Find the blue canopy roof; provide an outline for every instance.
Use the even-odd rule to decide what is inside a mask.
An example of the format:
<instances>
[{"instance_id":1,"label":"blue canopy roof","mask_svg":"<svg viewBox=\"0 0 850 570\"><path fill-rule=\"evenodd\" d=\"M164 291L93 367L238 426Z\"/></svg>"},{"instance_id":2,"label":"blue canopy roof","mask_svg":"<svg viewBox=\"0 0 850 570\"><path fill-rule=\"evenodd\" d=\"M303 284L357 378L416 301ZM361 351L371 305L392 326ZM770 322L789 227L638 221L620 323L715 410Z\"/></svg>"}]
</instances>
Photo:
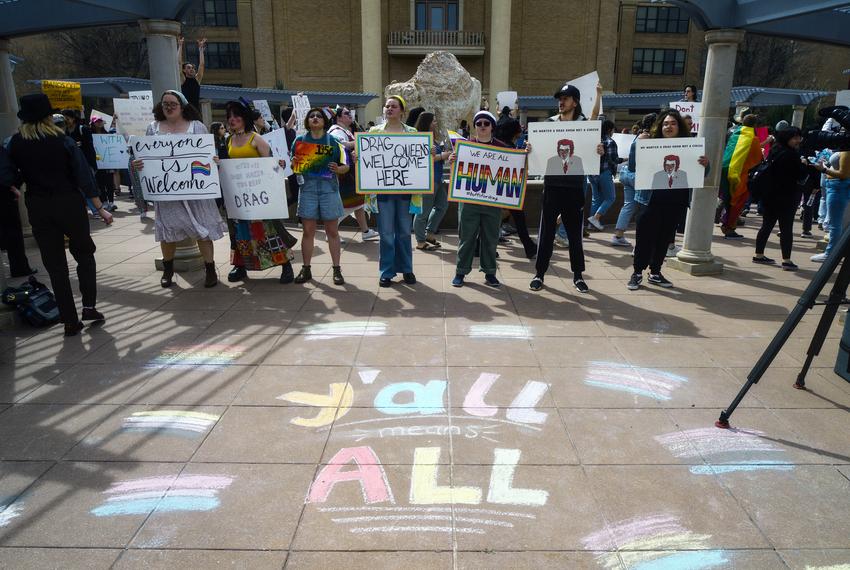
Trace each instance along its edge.
<instances>
[{"instance_id":1,"label":"blue canopy roof","mask_svg":"<svg viewBox=\"0 0 850 570\"><path fill-rule=\"evenodd\" d=\"M242 88L225 86L201 84L200 99L208 99L216 103L222 103L243 97L249 100L266 100L272 103L281 103L290 102L292 96L299 92L294 90L281 90L258 88ZM83 96L103 98L113 98L132 91L151 90L151 83L148 79L119 77L108 78L78 78L66 80L80 83ZM380 96L374 93L303 91L313 105L341 104L361 106ZM30 83L40 85L41 80L31 80Z\"/></svg>"}]
</instances>

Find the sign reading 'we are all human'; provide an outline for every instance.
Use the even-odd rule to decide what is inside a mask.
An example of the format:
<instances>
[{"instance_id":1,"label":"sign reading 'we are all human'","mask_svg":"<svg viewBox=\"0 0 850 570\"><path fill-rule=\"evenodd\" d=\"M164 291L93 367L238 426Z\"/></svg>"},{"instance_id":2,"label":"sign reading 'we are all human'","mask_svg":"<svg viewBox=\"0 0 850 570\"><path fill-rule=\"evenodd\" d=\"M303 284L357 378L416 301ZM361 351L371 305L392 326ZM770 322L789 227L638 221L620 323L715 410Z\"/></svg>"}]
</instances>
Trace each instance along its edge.
<instances>
[{"instance_id":1,"label":"sign reading 'we are all human'","mask_svg":"<svg viewBox=\"0 0 850 570\"><path fill-rule=\"evenodd\" d=\"M501 208L522 210L524 201L527 176L526 167L527 151L498 147L466 141L459 141L455 146L456 159L453 167L450 186L449 200L453 201L497 206Z\"/></svg>"}]
</instances>

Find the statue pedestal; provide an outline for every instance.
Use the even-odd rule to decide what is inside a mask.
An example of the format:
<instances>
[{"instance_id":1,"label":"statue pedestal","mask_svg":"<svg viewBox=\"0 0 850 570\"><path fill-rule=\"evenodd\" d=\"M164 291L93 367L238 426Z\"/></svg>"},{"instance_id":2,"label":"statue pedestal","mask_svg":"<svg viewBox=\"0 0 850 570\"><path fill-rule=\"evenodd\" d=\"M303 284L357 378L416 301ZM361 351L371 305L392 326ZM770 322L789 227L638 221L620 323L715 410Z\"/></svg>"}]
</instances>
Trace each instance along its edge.
<instances>
[{"instance_id":1,"label":"statue pedestal","mask_svg":"<svg viewBox=\"0 0 850 570\"><path fill-rule=\"evenodd\" d=\"M178 242L174 260L174 269L176 273L195 271L204 268L204 262L196 242L194 239L187 239ZM162 257L160 256L155 259L156 269L162 271L163 269Z\"/></svg>"}]
</instances>

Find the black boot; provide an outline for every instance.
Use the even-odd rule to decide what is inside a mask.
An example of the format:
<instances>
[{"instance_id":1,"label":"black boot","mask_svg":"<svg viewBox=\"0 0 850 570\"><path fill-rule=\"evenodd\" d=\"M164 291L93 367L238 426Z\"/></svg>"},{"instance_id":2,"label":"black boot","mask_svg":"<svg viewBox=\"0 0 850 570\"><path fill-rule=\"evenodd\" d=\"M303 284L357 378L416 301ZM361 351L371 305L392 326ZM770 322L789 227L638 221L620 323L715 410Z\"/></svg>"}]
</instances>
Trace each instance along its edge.
<instances>
[{"instance_id":1,"label":"black boot","mask_svg":"<svg viewBox=\"0 0 850 570\"><path fill-rule=\"evenodd\" d=\"M245 268L241 266L234 266L232 270L228 273L228 282L237 282L245 280L247 277L247 272Z\"/></svg>"},{"instance_id":2,"label":"black boot","mask_svg":"<svg viewBox=\"0 0 850 570\"><path fill-rule=\"evenodd\" d=\"M297 276L293 279L296 284L302 284L312 280L311 265L304 265Z\"/></svg>"},{"instance_id":3,"label":"black boot","mask_svg":"<svg viewBox=\"0 0 850 570\"><path fill-rule=\"evenodd\" d=\"M205 263L205 269L206 273L205 277L204 286L206 288L210 288L214 286L218 283L218 279L214 263Z\"/></svg>"},{"instance_id":4,"label":"black boot","mask_svg":"<svg viewBox=\"0 0 850 570\"><path fill-rule=\"evenodd\" d=\"M282 271L279 280L280 284L288 284L294 282L294 273L291 262L288 262L282 266Z\"/></svg>"},{"instance_id":5,"label":"black boot","mask_svg":"<svg viewBox=\"0 0 850 570\"><path fill-rule=\"evenodd\" d=\"M163 274L160 283L163 288L167 288L172 286L173 282L174 268L174 260L163 260Z\"/></svg>"}]
</instances>

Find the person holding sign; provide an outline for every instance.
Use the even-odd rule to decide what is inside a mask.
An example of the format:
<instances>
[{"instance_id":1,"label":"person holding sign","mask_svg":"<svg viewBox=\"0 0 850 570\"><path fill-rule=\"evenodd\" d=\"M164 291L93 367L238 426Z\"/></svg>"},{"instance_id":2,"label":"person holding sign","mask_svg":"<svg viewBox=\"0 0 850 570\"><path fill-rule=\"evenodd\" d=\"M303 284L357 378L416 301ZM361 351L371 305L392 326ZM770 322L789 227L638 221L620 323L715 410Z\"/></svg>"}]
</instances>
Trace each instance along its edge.
<instances>
[{"instance_id":1,"label":"person holding sign","mask_svg":"<svg viewBox=\"0 0 850 570\"><path fill-rule=\"evenodd\" d=\"M412 221L411 214L422 213L422 195L396 194L390 195L382 194L377 196L376 205L372 205L373 210L379 213L378 220L378 230L380 237L379 267L380 271L379 286L388 288L393 284L392 280L398 273L402 273L404 282L408 284L416 284L416 278L413 272L413 256L411 239ZM369 133L393 133L416 132L416 128L408 126L402 121L406 103L401 96L394 95L387 98L383 109L385 122L369 129Z\"/></svg>"},{"instance_id":2,"label":"person holding sign","mask_svg":"<svg viewBox=\"0 0 850 570\"><path fill-rule=\"evenodd\" d=\"M582 240L584 223L583 211L585 200L585 175L568 174L571 163L571 140L559 141L558 152L564 174L552 175L548 174L544 176L544 186L535 275L528 287L533 291L542 290L545 273L548 269L553 251L555 235L560 215L567 232L574 286L581 294L590 291L583 278L585 264ZM554 98L558 100L559 114L548 119L548 121L585 121L580 102L581 96L579 89L572 85L566 84L554 93ZM597 120L602 97L602 86L597 83L596 98L591 115L592 120ZM604 153L604 148L601 142L597 146L597 152L601 157Z\"/></svg>"},{"instance_id":3,"label":"person holding sign","mask_svg":"<svg viewBox=\"0 0 850 570\"><path fill-rule=\"evenodd\" d=\"M174 274L174 258L178 242L187 239L196 239L205 265L205 276L204 287L210 288L216 285L218 281L214 260L213 241L223 237L223 223L214 199L192 200L160 201L154 202L155 219L155 239L160 243L163 259L163 274L160 281L161 286L165 288L172 286ZM196 108L190 105L183 93L173 90L167 90L163 94L159 103L154 108L154 120L149 126L146 132L147 136L157 136L179 134L208 134ZM144 161L134 159L131 166L139 172L144 168Z\"/></svg>"},{"instance_id":4,"label":"person holding sign","mask_svg":"<svg viewBox=\"0 0 850 570\"><path fill-rule=\"evenodd\" d=\"M294 273L290 260L292 247L297 241L286 229L282 219L256 220L241 220L228 214L228 229L231 235L232 252L231 257L233 268L228 275L228 282L237 282L247 279L247 270L264 270L274 266L283 266L279 282L283 284L293 283ZM227 142L227 157L231 159L271 157L271 149L268 143L254 131L251 110L239 101L232 101L226 104L226 115L231 134ZM285 192L284 186L279 188L262 190ZM279 165L284 168L285 164L282 159Z\"/></svg>"},{"instance_id":5,"label":"person holding sign","mask_svg":"<svg viewBox=\"0 0 850 570\"><path fill-rule=\"evenodd\" d=\"M44 93L21 96L18 117L22 122L18 133L13 135L8 145L8 153L0 153L0 187L18 186L22 180L26 184L25 201L31 226L54 291L65 335L74 337L83 327L82 321L103 321L105 316L94 308L97 298L95 253L96 247L90 235L89 221L85 209L85 197L93 203L103 221L108 225L112 223L112 215L102 206L92 172L81 151L62 129L53 123L51 102ZM81 319L78 315L72 292L65 249L65 236L69 239L68 249L77 263L77 272L83 307Z\"/></svg>"},{"instance_id":6,"label":"person holding sign","mask_svg":"<svg viewBox=\"0 0 850 570\"><path fill-rule=\"evenodd\" d=\"M640 204L636 224L636 243L634 251L633 272L627 285L628 290L637 290L642 282L644 270L649 266L650 272L648 282L666 288L674 287L672 283L661 274L661 266L667 254L668 245L673 241L679 221L689 206L691 189L678 173L679 159L676 155L664 156L663 170L655 175L661 177L661 189L637 191L636 201ZM687 125L678 111L667 109L659 114L648 136L640 134L640 138L673 138L688 137L689 133ZM710 161L704 156L700 156L698 161L707 171Z\"/></svg>"},{"instance_id":7,"label":"person holding sign","mask_svg":"<svg viewBox=\"0 0 850 570\"><path fill-rule=\"evenodd\" d=\"M434 144L431 149L433 168L434 194L427 196L423 203L423 211L414 217L413 228L417 243L416 249L427 251L438 249L441 245L434 236L448 208L447 189L442 183L443 175L443 162L451 155L442 144ZM424 112L419 115L414 126L418 132L432 132L436 137L439 133L438 124L434 113Z\"/></svg>"},{"instance_id":8,"label":"person holding sign","mask_svg":"<svg viewBox=\"0 0 850 570\"><path fill-rule=\"evenodd\" d=\"M346 173L349 169L344 151L337 141L327 131L331 121L320 108L313 108L308 111L304 126L307 132L296 137L291 150L293 172L302 175L303 179L298 198L297 215L302 219L303 231L302 244L303 266L294 282L300 284L312 280L311 265L317 222L321 220L325 230L332 260L334 284L341 285L345 283L340 266L340 238L338 230L339 219L344 213L337 175Z\"/></svg>"},{"instance_id":9,"label":"person holding sign","mask_svg":"<svg viewBox=\"0 0 850 570\"><path fill-rule=\"evenodd\" d=\"M457 257L456 274L451 283L453 287L463 287L465 276L471 272L476 243L480 240L480 269L485 275L485 284L495 288L501 285L496 276L497 264L496 260L501 221L501 209L499 205L487 205L460 202L458 207L459 213L459 241ZM496 124L496 118L491 112L482 110L475 114L473 121L475 135L470 141L501 148L511 148L507 144L493 137L493 130ZM457 159L457 154L453 152L448 159L452 165Z\"/></svg>"}]
</instances>

